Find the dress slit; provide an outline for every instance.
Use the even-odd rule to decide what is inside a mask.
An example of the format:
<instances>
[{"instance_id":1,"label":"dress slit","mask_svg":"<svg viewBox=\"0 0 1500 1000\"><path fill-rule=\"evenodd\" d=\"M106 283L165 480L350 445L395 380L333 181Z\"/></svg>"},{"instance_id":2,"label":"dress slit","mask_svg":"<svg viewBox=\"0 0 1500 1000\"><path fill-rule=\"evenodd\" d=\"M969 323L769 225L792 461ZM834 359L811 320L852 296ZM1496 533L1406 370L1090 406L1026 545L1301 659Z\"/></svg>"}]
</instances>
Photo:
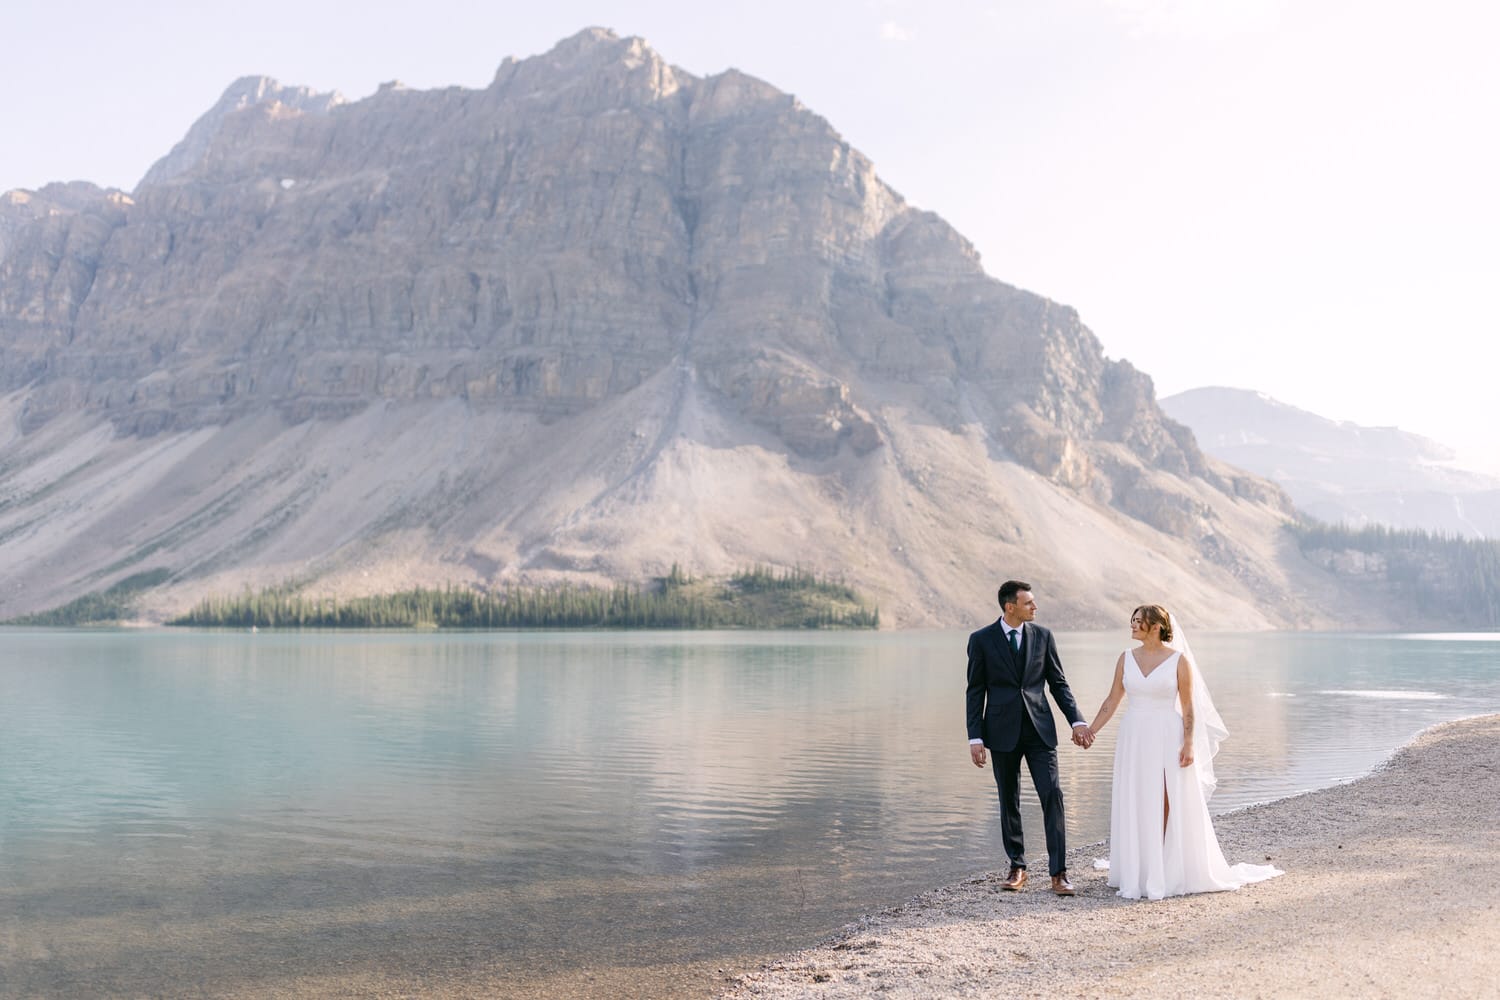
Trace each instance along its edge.
<instances>
[{"instance_id":1,"label":"dress slit","mask_svg":"<svg viewBox=\"0 0 1500 1000\"><path fill-rule=\"evenodd\" d=\"M1167 777L1164 771L1162 787L1163 814L1162 831L1163 839L1165 842L1168 827L1168 823L1170 815L1170 798L1167 786Z\"/></svg>"}]
</instances>

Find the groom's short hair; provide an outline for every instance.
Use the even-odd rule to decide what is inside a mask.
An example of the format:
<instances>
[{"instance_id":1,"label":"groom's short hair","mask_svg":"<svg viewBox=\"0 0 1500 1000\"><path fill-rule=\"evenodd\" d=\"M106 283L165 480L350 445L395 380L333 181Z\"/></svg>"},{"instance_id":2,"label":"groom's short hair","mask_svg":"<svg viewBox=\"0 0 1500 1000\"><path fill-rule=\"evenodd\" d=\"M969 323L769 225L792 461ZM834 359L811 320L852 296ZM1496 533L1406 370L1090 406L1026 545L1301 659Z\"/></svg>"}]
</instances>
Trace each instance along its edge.
<instances>
[{"instance_id":1,"label":"groom's short hair","mask_svg":"<svg viewBox=\"0 0 1500 1000\"><path fill-rule=\"evenodd\" d=\"M1000 586L998 593L998 600L1002 611L1007 605L1016 603L1017 596L1020 592L1033 590L1029 583L1016 580L1008 580Z\"/></svg>"}]
</instances>

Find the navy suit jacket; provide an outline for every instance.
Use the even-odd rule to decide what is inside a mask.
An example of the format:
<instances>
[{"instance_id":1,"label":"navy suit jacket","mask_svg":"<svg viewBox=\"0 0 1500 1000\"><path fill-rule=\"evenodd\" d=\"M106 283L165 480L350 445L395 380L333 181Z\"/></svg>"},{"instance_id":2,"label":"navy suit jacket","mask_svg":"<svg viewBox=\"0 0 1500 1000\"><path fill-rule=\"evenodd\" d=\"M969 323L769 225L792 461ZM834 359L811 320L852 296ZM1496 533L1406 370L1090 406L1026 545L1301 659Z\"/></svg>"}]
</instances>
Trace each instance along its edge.
<instances>
[{"instance_id":1,"label":"navy suit jacket","mask_svg":"<svg viewBox=\"0 0 1500 1000\"><path fill-rule=\"evenodd\" d=\"M1052 632L1030 622L1022 626L1022 649L1017 653L1005 638L1003 618L971 635L968 644L967 726L969 739L981 739L991 751L1006 752L1015 750L1021 730L1022 712L1027 713L1039 737L1051 748L1057 745L1056 727L1045 694L1049 687L1053 698L1071 724L1084 721L1063 673Z\"/></svg>"}]
</instances>

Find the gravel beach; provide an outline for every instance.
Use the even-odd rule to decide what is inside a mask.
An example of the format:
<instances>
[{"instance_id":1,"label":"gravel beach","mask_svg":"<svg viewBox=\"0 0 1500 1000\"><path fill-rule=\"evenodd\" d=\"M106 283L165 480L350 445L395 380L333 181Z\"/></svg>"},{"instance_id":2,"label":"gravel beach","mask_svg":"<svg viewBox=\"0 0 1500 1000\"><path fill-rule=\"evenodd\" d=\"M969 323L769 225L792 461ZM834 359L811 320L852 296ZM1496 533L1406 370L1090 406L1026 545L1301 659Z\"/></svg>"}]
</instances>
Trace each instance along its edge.
<instances>
[{"instance_id":1,"label":"gravel beach","mask_svg":"<svg viewBox=\"0 0 1500 1000\"><path fill-rule=\"evenodd\" d=\"M1274 862L1286 875L1235 891L1146 902L1116 898L1092 863L1107 852L1102 844L1070 852L1070 875L1080 895L1059 899L1037 878L1018 894L1000 890L1001 871L934 891L852 924L828 942L735 978L722 1000L774 998L1139 997L1500 997L1500 720L1499 714L1445 724L1423 732L1378 769L1354 782L1221 816L1215 824L1228 861Z\"/></svg>"}]
</instances>

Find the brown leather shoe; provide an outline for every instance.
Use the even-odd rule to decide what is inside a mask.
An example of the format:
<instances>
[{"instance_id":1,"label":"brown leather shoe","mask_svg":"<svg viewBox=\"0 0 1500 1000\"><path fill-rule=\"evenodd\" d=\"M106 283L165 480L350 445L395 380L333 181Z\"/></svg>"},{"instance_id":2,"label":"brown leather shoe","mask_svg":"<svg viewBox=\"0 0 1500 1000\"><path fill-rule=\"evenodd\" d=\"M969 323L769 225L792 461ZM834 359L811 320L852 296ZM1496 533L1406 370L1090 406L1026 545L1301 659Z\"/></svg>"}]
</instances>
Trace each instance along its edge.
<instances>
[{"instance_id":1,"label":"brown leather shoe","mask_svg":"<svg viewBox=\"0 0 1500 1000\"><path fill-rule=\"evenodd\" d=\"M1027 871L1024 867L1012 866L1006 880L1001 883L1001 888L1005 890L1015 891L1021 889L1025 884L1027 880Z\"/></svg>"},{"instance_id":2,"label":"brown leather shoe","mask_svg":"<svg viewBox=\"0 0 1500 1000\"><path fill-rule=\"evenodd\" d=\"M1054 893L1060 896L1072 896L1076 895L1076 891L1065 873L1051 877L1051 888Z\"/></svg>"}]
</instances>

